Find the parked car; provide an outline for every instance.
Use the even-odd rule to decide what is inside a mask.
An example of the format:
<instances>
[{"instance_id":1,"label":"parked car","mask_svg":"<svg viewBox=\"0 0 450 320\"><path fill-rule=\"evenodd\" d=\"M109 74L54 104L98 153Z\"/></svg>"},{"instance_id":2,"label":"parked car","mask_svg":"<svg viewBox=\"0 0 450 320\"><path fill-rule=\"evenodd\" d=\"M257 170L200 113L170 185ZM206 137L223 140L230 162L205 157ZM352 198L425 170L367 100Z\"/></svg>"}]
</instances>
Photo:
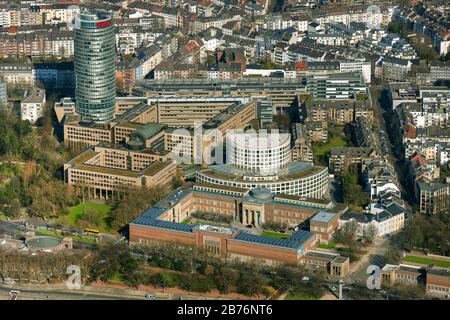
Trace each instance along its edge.
<instances>
[{"instance_id":1,"label":"parked car","mask_svg":"<svg viewBox=\"0 0 450 320\"><path fill-rule=\"evenodd\" d=\"M148 293L145 295L146 300L147 299L152 300L156 299L156 296L154 294Z\"/></svg>"}]
</instances>

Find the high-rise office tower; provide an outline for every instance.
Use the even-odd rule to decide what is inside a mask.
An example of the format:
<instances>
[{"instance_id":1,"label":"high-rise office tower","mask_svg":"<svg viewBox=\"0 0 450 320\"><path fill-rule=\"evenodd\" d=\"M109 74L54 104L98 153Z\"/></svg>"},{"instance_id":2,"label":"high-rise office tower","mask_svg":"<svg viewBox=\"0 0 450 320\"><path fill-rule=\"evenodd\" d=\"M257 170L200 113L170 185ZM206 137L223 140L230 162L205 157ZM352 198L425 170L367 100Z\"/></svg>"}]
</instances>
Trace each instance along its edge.
<instances>
[{"instance_id":1,"label":"high-rise office tower","mask_svg":"<svg viewBox=\"0 0 450 320\"><path fill-rule=\"evenodd\" d=\"M115 38L112 16L107 13L101 12L94 13L85 11L79 14L76 18L75 29L75 43L74 65L76 80L76 109L82 120L89 121L93 121L97 123L107 123L112 120L115 109L116 88L115 71Z\"/></svg>"}]
</instances>

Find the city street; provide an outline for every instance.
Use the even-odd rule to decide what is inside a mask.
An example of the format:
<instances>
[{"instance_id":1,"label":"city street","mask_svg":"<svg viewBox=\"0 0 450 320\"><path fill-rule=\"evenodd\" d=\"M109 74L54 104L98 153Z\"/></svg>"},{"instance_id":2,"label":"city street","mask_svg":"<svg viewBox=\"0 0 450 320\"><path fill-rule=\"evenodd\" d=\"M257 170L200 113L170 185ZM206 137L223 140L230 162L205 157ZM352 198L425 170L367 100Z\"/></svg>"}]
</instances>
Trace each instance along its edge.
<instances>
[{"instance_id":1,"label":"city street","mask_svg":"<svg viewBox=\"0 0 450 320\"><path fill-rule=\"evenodd\" d=\"M126 296L109 294L84 292L70 291L53 291L31 290L23 290L21 289L17 291L21 293L17 296L17 300L145 300L145 296L141 298L136 296ZM4 288L0 287L0 300L8 300L10 296L9 293L11 289L9 288Z\"/></svg>"},{"instance_id":2,"label":"city street","mask_svg":"<svg viewBox=\"0 0 450 320\"><path fill-rule=\"evenodd\" d=\"M407 186L408 177L405 174L404 162L400 162L400 161L396 156L395 150L395 146L391 142L389 138L389 133L387 129L385 120L383 114L389 110L388 99L385 92L383 92L384 87L380 86L371 85L369 88L373 100L374 106L373 110L374 112L374 127L379 129L381 134L384 138L385 150L389 152L384 155L389 162L394 166L396 172L400 183L399 187L403 197L406 201L406 212L408 213L412 212L411 205L408 201L410 201Z\"/></svg>"}]
</instances>

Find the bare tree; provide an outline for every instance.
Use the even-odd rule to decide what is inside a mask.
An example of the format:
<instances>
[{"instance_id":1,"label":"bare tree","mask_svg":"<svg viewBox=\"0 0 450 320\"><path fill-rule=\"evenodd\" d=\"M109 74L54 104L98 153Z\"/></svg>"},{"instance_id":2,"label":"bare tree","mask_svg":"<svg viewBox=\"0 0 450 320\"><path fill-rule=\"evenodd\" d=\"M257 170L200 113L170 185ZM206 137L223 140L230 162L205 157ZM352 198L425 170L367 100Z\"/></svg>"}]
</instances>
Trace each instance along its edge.
<instances>
[{"instance_id":1,"label":"bare tree","mask_svg":"<svg viewBox=\"0 0 450 320\"><path fill-rule=\"evenodd\" d=\"M366 229L364 233L364 237L368 242L372 242L374 240L378 233L378 229L377 228L374 224L370 223L368 227Z\"/></svg>"}]
</instances>

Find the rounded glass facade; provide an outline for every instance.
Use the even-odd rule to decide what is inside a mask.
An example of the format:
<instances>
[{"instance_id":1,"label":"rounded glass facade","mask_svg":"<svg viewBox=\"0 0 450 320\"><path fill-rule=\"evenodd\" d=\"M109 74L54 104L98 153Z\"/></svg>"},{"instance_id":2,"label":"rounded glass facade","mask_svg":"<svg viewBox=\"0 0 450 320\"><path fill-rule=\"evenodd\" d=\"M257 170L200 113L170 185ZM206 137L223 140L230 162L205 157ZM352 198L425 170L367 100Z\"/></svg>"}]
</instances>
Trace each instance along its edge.
<instances>
[{"instance_id":1,"label":"rounded glass facade","mask_svg":"<svg viewBox=\"0 0 450 320\"><path fill-rule=\"evenodd\" d=\"M111 16L102 13L90 14L83 13L78 16L79 24L75 29L75 40L74 67L76 79L76 109L82 120L91 121L98 123L107 123L112 120L115 109L116 88L115 69L115 41L114 28Z\"/></svg>"}]
</instances>

